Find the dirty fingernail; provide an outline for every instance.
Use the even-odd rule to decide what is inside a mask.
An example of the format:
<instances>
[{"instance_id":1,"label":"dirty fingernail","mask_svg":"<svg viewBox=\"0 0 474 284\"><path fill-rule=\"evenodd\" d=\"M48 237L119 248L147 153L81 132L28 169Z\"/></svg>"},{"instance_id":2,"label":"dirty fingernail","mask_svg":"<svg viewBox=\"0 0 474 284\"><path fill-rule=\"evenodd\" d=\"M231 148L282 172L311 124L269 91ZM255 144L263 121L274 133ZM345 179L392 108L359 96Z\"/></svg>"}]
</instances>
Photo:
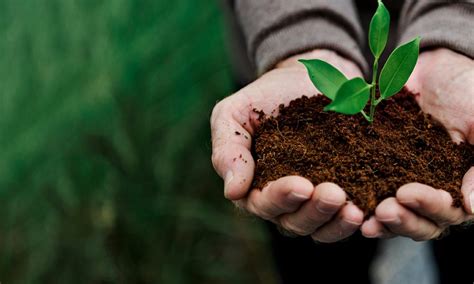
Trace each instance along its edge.
<instances>
[{"instance_id":1,"label":"dirty fingernail","mask_svg":"<svg viewBox=\"0 0 474 284\"><path fill-rule=\"evenodd\" d=\"M225 194L228 194L229 188L229 186L232 181L234 177L234 176L232 171L228 171L226 174L225 178L224 179L224 190Z\"/></svg>"}]
</instances>

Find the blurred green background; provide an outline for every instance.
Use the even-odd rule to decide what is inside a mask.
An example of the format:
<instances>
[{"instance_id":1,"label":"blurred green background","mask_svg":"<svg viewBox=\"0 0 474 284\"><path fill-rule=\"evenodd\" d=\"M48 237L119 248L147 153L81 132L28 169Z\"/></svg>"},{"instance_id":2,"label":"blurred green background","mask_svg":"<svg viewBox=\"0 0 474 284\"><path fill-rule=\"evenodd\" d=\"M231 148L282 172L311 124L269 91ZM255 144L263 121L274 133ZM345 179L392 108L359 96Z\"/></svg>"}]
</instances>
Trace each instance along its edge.
<instances>
[{"instance_id":1,"label":"blurred green background","mask_svg":"<svg viewBox=\"0 0 474 284\"><path fill-rule=\"evenodd\" d=\"M223 16L216 1L110 0L0 0L0 283L274 283L274 273L265 232L258 221L237 215L232 205L223 198L221 180L214 174L210 161L210 136L208 120L214 103L233 91L228 55L225 46Z\"/></svg>"}]
</instances>

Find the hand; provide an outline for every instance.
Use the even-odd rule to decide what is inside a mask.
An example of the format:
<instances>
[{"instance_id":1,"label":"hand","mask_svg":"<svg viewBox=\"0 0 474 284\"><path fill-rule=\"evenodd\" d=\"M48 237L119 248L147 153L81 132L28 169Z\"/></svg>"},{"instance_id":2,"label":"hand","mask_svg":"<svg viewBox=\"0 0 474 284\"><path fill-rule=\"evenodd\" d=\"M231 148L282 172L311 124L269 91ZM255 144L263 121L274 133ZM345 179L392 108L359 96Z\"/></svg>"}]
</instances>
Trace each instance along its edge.
<instances>
[{"instance_id":1,"label":"hand","mask_svg":"<svg viewBox=\"0 0 474 284\"><path fill-rule=\"evenodd\" d=\"M273 222L287 230L300 235L312 235L313 239L322 242L333 242L346 238L358 230L363 220L363 212L351 203L346 203L346 193L335 184L325 183L315 186L309 181L301 177L293 176L284 177L270 183L261 190L250 190L255 164L250 151L252 135L258 125L258 116L253 110L262 110L269 115L281 104L287 104L291 101L304 95L309 96L318 93L309 79L305 67L296 60L318 58L330 62L350 78L361 75L359 68L353 63L328 50L316 50L311 52L290 58L282 62L278 66L235 94L226 98L215 106L211 118L212 144L212 160L215 170L224 180L224 195L238 206L257 216Z\"/></svg>"},{"instance_id":2,"label":"hand","mask_svg":"<svg viewBox=\"0 0 474 284\"><path fill-rule=\"evenodd\" d=\"M422 53L412 76L406 86L413 92L420 94L415 98L423 111L430 114L445 126L454 142L466 142L474 144L474 60L446 49L440 49ZM364 223L361 229L363 234L367 237L390 237L396 235L406 236L416 240L427 240L437 238L447 227L469 221L474 219L474 166L466 174L463 180L461 189L465 200L465 209L451 207L452 199L449 193L424 185L415 183L403 186L397 191L396 198L385 199L376 209L375 216Z\"/></svg>"}]
</instances>

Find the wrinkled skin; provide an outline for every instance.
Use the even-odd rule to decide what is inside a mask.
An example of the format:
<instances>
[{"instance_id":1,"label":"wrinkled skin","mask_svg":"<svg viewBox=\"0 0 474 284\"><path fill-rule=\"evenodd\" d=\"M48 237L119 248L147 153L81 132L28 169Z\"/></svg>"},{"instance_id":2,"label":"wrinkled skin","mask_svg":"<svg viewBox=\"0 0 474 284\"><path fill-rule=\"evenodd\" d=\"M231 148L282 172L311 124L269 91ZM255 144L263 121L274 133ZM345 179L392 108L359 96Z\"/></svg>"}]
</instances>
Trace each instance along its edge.
<instances>
[{"instance_id":1,"label":"wrinkled skin","mask_svg":"<svg viewBox=\"0 0 474 284\"><path fill-rule=\"evenodd\" d=\"M308 59L318 58L333 64L349 78L361 76L360 69L353 63L328 50L315 50L315 51L290 58L280 63L274 70L270 71L248 86L217 104L211 116L212 144L212 162L217 172L224 180L224 195L239 207L259 217L273 222L287 231L304 236L309 235L317 242L335 242L348 237L360 228L366 237L390 237L396 234L419 240L437 237L448 225L462 223L470 218L463 210L451 208L450 196L447 192L416 184L406 185L399 190L396 198L387 199L378 206L375 216L363 223L363 212L350 202L346 202L346 194L337 184L325 183L314 185L308 180L297 176L284 177L270 183L262 190L249 191L255 166L250 150L251 142L250 138L258 124L254 108L270 113L278 107L304 95L310 96L317 92L308 77L304 66L296 61L300 58ZM464 101L456 103L456 99L450 99L446 109L440 106L440 98L435 95L429 95L418 98L420 105L446 125L455 125L452 130L462 130L465 136L454 136L451 130L453 137L469 137L468 127L464 127L469 115L469 104ZM428 81L421 76L425 66L419 63L409 84L412 90L428 93L431 87L427 85ZM463 192L466 196L468 191L472 191L474 171L470 171L466 176L463 183ZM446 111L458 108L465 111L466 115L461 117L459 111L455 111L457 122ZM425 62L431 63L431 59L421 55L420 63ZM466 203L467 211L472 209ZM243 135L235 135L236 131ZM433 87L434 91L440 88Z\"/></svg>"},{"instance_id":2,"label":"wrinkled skin","mask_svg":"<svg viewBox=\"0 0 474 284\"><path fill-rule=\"evenodd\" d=\"M310 96L317 93L307 74L305 67L296 60L300 58L308 59L317 58L325 60L334 65L349 77L362 76L359 68L354 64L330 51L324 50L318 50L286 60L279 64L274 70L270 71L251 84L216 105L211 116L212 144L212 159L214 167L219 175L224 178L225 196L243 209L263 219L272 221L287 231L300 235L311 235L313 239L322 242L333 242L346 238L359 229L363 221L363 212L351 203L346 203L346 194L339 186L329 183L314 185L308 180L297 176L284 177L270 183L261 190L253 190L249 192L255 166L250 150L251 142L250 136L254 133L257 123L257 115L253 112L254 108L269 113L278 108L279 104L287 104L291 101L304 95ZM236 130L244 135L235 135Z\"/></svg>"}]
</instances>

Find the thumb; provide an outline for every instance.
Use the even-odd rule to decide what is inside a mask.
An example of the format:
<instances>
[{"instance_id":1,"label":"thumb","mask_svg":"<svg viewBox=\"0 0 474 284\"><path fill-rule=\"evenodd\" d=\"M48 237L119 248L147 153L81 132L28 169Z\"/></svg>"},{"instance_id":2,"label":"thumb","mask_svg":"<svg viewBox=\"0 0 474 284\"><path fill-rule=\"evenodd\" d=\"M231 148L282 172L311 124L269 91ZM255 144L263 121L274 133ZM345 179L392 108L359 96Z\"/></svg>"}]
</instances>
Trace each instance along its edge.
<instances>
[{"instance_id":1,"label":"thumb","mask_svg":"<svg viewBox=\"0 0 474 284\"><path fill-rule=\"evenodd\" d=\"M225 197L231 200L238 200L244 198L247 194L252 182L255 165L250 151L251 143L251 137L249 132L237 121L233 117L232 104L221 102L215 108L211 117L212 147L212 162L216 171L224 180L224 193Z\"/></svg>"},{"instance_id":2,"label":"thumb","mask_svg":"<svg viewBox=\"0 0 474 284\"><path fill-rule=\"evenodd\" d=\"M224 180L224 194L227 199L234 200L238 200L244 198L247 194L252 182L255 165L250 151L241 144L229 143L213 149L212 160L213 165L216 171Z\"/></svg>"},{"instance_id":3,"label":"thumb","mask_svg":"<svg viewBox=\"0 0 474 284\"><path fill-rule=\"evenodd\" d=\"M463 133L462 133L458 130L448 130L448 132L453 142L457 143L455 144L460 144L460 143L465 141L465 137L464 137Z\"/></svg>"}]
</instances>

